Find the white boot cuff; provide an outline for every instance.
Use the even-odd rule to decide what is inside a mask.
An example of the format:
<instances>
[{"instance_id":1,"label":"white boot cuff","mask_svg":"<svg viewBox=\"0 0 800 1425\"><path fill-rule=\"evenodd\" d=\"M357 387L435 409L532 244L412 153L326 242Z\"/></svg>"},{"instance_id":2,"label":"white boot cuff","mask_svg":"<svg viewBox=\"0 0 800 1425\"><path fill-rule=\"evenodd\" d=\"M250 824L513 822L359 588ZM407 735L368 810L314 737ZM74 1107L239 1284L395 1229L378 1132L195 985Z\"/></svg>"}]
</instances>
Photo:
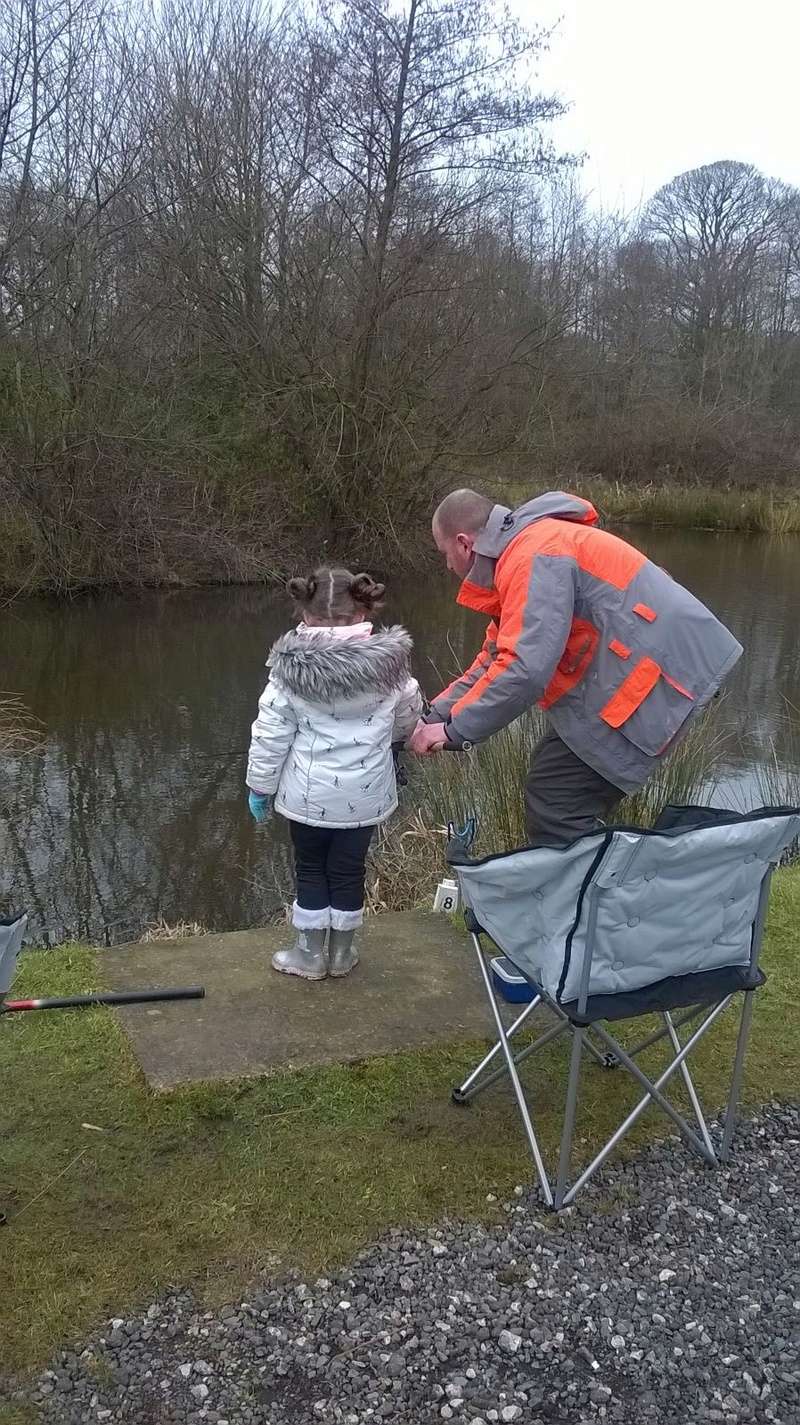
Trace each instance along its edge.
<instances>
[{"instance_id":1,"label":"white boot cuff","mask_svg":"<svg viewBox=\"0 0 800 1425\"><path fill-rule=\"evenodd\" d=\"M333 930L342 931L352 931L362 926L364 915L363 908L353 911L345 911L332 908L330 912L330 925Z\"/></svg>"},{"instance_id":2,"label":"white boot cuff","mask_svg":"<svg viewBox=\"0 0 800 1425\"><path fill-rule=\"evenodd\" d=\"M299 930L327 930L331 923L331 912L329 907L315 910L302 908L295 901L292 908L292 925Z\"/></svg>"}]
</instances>

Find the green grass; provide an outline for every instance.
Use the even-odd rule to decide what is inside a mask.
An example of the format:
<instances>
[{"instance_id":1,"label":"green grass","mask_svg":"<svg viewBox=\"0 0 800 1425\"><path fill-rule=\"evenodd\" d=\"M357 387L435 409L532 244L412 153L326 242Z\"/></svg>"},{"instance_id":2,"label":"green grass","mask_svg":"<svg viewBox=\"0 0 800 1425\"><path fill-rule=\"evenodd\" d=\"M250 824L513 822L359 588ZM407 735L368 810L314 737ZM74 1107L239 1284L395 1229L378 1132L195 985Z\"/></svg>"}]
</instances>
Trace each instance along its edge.
<instances>
[{"instance_id":1,"label":"green grass","mask_svg":"<svg viewBox=\"0 0 800 1425\"><path fill-rule=\"evenodd\" d=\"M689 528L703 530L782 535L800 533L800 497L795 489L738 489L722 490L700 486L634 486L613 482L589 480L585 492L610 521L635 525Z\"/></svg>"},{"instance_id":2,"label":"green grass","mask_svg":"<svg viewBox=\"0 0 800 1425\"><path fill-rule=\"evenodd\" d=\"M716 488L711 485L635 484L575 473L550 480L550 486L573 490L593 502L609 524L766 534L776 536L800 533L800 494L795 486L767 486L763 488ZM493 493L506 504L515 504L531 498L533 492L531 478L493 481Z\"/></svg>"},{"instance_id":3,"label":"green grass","mask_svg":"<svg viewBox=\"0 0 800 1425\"><path fill-rule=\"evenodd\" d=\"M517 1182L530 1180L531 1168L508 1090L495 1090L468 1111L450 1108L449 1091L475 1059L477 1045L468 1045L222 1086L203 1086L156 1097L147 1090L112 1012L97 1010L0 1019L0 1129L4 1140L0 1200L9 1222L2 1228L4 1369L40 1365L55 1348L112 1315L126 1312L175 1282L192 1284L211 1301L230 1299L264 1272L292 1264L311 1272L336 1264L392 1224L431 1224L445 1216L490 1217L487 1192L503 1199ZM748 1102L796 1095L800 1014L795 971L800 872L788 869L776 877L765 962L770 983L759 995L746 1081ZM97 983L97 964L92 950L72 948L24 956L16 990L25 993L81 991ZM582 1093L578 1151L585 1154L633 1099L636 1091L625 1077L588 1068ZM553 1151L564 1076L564 1053L556 1045L538 1061L538 1120L546 1149ZM698 1081L710 1104L722 1103L735 1025L728 1015L698 1057ZM665 1121L645 1116L634 1142L663 1129Z\"/></svg>"}]
</instances>

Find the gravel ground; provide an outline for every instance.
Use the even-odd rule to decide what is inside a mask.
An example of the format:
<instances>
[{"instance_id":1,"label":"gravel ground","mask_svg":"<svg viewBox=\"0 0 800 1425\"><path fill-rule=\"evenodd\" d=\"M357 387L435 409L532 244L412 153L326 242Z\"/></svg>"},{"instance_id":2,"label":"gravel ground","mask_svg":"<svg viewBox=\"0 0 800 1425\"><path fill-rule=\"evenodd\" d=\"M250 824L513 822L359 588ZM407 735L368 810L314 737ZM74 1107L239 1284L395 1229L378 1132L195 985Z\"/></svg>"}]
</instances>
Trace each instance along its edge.
<instances>
[{"instance_id":1,"label":"gravel ground","mask_svg":"<svg viewBox=\"0 0 800 1425\"><path fill-rule=\"evenodd\" d=\"M287 1279L217 1312L203 1312L189 1293L173 1293L138 1316L114 1320L97 1336L62 1355L24 1392L5 1382L5 1400L36 1404L46 1425L125 1421L133 1425L327 1425L386 1420L401 1425L453 1420L468 1425L545 1422L686 1425L800 1421L800 1226L797 1218L800 1109L773 1106L740 1129L732 1169L710 1172L673 1141L606 1173L577 1208L555 1220L519 1190L492 1227L451 1223L422 1236L394 1231L330 1280Z\"/></svg>"}]
</instances>

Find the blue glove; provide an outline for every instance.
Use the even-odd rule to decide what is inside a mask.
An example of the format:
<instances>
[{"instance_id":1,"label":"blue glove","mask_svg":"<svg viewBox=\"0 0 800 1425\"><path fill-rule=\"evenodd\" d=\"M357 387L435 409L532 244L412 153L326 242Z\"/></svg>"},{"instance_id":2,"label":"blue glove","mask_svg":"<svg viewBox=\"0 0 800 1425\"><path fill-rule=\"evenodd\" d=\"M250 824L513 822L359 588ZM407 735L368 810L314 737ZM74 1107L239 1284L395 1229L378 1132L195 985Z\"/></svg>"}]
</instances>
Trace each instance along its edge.
<instances>
[{"instance_id":1,"label":"blue glove","mask_svg":"<svg viewBox=\"0 0 800 1425\"><path fill-rule=\"evenodd\" d=\"M268 794L261 794L250 790L248 800L249 811L258 825L265 825L271 817L274 803L274 795Z\"/></svg>"}]
</instances>

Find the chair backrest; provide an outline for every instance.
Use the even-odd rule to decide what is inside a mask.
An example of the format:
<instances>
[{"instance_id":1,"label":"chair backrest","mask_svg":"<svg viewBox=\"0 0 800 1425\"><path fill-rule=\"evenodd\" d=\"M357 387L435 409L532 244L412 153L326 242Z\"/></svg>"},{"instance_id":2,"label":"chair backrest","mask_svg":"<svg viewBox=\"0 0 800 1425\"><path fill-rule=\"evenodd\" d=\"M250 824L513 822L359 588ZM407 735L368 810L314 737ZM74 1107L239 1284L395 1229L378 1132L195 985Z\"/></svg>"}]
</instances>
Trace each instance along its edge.
<instances>
[{"instance_id":1,"label":"chair backrest","mask_svg":"<svg viewBox=\"0 0 800 1425\"><path fill-rule=\"evenodd\" d=\"M17 957L22 944L23 937L27 923L27 915L10 920L0 920L0 1002L11 987L15 974Z\"/></svg>"},{"instance_id":2,"label":"chair backrest","mask_svg":"<svg viewBox=\"0 0 800 1425\"><path fill-rule=\"evenodd\" d=\"M644 988L665 978L749 964L762 885L788 845L800 834L799 810L765 808L745 816L718 814L712 822L684 828L680 823L650 830L613 828L560 849L533 848L456 866L465 901L489 936L517 966L554 998L569 1004L581 995L611 995ZM708 809L691 809L700 824Z\"/></svg>"}]
</instances>

